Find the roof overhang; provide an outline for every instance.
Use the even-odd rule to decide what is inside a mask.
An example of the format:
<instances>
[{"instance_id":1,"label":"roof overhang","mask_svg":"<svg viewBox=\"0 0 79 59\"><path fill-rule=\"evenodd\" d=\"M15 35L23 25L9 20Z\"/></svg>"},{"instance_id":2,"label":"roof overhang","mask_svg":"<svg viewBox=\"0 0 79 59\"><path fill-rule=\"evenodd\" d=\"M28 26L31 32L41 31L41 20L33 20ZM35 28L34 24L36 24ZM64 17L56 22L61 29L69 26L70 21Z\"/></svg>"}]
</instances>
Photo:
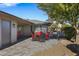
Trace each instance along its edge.
<instances>
[{"instance_id":1,"label":"roof overhang","mask_svg":"<svg viewBox=\"0 0 79 59\"><path fill-rule=\"evenodd\" d=\"M47 21L46 21L34 20L27 20L30 22L36 25L47 25L51 23Z\"/></svg>"},{"instance_id":2,"label":"roof overhang","mask_svg":"<svg viewBox=\"0 0 79 59\"><path fill-rule=\"evenodd\" d=\"M26 24L31 25L33 24L33 23L23 19L10 14L2 11L0 11L0 19L3 20L7 20L14 21L18 23L18 25L28 25Z\"/></svg>"}]
</instances>

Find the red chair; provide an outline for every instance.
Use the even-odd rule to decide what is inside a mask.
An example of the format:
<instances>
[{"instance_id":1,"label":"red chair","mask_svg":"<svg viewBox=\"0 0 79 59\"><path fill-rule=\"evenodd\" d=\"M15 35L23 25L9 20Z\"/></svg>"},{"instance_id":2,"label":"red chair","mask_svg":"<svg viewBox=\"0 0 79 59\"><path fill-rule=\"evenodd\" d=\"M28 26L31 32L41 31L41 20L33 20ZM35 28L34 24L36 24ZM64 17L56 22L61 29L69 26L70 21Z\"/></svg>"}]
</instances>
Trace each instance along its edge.
<instances>
[{"instance_id":1,"label":"red chair","mask_svg":"<svg viewBox=\"0 0 79 59\"><path fill-rule=\"evenodd\" d=\"M36 35L41 36L42 34L42 32L36 32Z\"/></svg>"},{"instance_id":2,"label":"red chair","mask_svg":"<svg viewBox=\"0 0 79 59\"><path fill-rule=\"evenodd\" d=\"M47 41L49 38L49 32L47 32L45 37Z\"/></svg>"},{"instance_id":3,"label":"red chair","mask_svg":"<svg viewBox=\"0 0 79 59\"><path fill-rule=\"evenodd\" d=\"M36 32L36 34L39 38L38 39L39 42L41 40L40 37L42 34L42 32Z\"/></svg>"}]
</instances>

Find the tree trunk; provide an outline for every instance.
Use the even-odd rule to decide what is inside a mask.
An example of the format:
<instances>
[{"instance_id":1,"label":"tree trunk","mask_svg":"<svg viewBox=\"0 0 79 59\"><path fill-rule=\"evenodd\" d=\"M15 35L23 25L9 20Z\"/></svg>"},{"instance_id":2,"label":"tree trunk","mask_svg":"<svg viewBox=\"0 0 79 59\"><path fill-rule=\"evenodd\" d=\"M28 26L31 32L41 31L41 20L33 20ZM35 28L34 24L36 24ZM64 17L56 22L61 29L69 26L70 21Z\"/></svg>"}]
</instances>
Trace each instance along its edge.
<instances>
[{"instance_id":1,"label":"tree trunk","mask_svg":"<svg viewBox=\"0 0 79 59\"><path fill-rule=\"evenodd\" d=\"M77 32L76 21L76 20L73 16L73 27L74 27L76 31L76 35L74 37L76 43L76 38Z\"/></svg>"}]
</instances>

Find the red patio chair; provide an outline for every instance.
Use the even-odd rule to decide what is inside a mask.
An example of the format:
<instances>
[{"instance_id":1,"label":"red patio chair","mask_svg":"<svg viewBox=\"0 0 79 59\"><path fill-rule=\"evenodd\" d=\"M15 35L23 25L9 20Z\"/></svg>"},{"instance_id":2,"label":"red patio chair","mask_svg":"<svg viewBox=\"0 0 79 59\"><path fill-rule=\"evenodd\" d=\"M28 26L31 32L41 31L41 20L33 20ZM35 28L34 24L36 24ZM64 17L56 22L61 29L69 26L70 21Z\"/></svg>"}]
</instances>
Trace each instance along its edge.
<instances>
[{"instance_id":1,"label":"red patio chair","mask_svg":"<svg viewBox=\"0 0 79 59\"><path fill-rule=\"evenodd\" d=\"M47 32L45 36L46 40L50 39L49 38L49 32Z\"/></svg>"}]
</instances>

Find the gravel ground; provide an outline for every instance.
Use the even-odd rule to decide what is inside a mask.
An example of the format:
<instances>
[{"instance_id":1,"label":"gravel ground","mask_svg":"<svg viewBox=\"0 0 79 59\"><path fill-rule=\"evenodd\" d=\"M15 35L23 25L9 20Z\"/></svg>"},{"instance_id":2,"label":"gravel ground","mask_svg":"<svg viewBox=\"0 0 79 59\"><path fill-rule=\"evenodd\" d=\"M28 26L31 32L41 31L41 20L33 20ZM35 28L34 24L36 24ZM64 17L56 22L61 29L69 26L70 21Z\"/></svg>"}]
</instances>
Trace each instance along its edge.
<instances>
[{"instance_id":1,"label":"gravel ground","mask_svg":"<svg viewBox=\"0 0 79 59\"><path fill-rule=\"evenodd\" d=\"M31 38L29 38L25 40L14 45L9 47L2 50L0 50L0 55L3 56L32 56L30 55L34 54L34 52L45 50L52 47L54 45L58 43L58 40L56 39L51 39L44 42L32 41Z\"/></svg>"}]
</instances>

